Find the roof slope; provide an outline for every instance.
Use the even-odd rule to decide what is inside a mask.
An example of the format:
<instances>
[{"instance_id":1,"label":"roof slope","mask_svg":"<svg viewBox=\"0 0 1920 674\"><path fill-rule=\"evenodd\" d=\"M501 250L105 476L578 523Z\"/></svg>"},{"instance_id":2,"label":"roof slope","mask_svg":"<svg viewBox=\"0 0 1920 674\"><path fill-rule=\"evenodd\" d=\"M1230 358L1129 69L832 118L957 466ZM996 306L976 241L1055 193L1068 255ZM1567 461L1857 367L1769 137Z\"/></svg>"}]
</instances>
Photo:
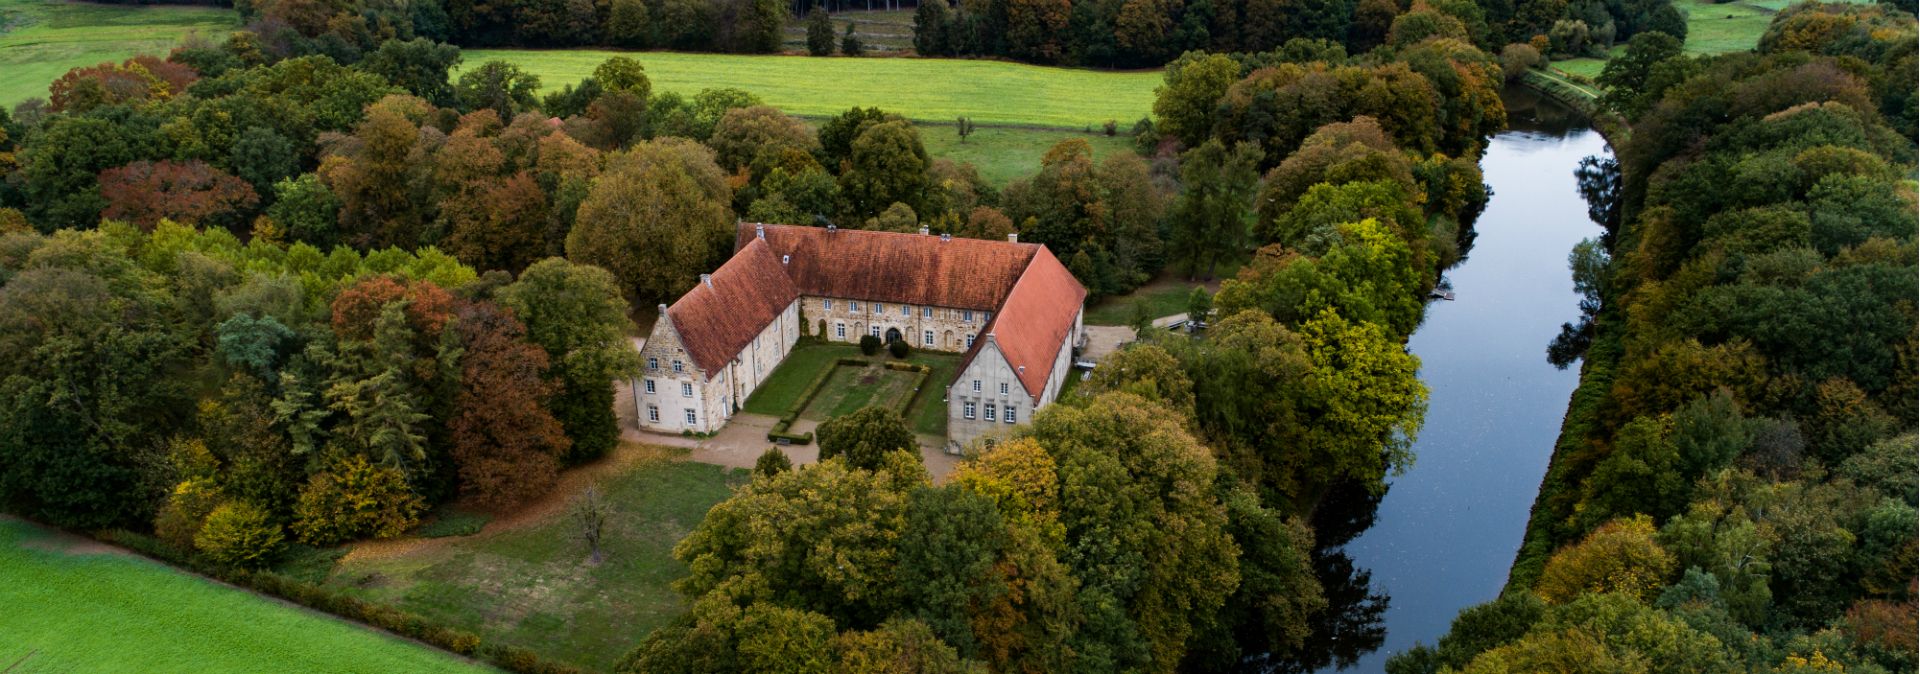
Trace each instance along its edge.
<instances>
[{"instance_id":1,"label":"roof slope","mask_svg":"<svg viewBox=\"0 0 1920 674\"><path fill-rule=\"evenodd\" d=\"M1034 244L943 237L929 235L800 226L741 224L737 230L736 251L744 251L762 232L777 262L782 255L788 256L785 269L799 293L827 297L991 311L998 309L1041 246Z\"/></svg>"},{"instance_id":2,"label":"roof slope","mask_svg":"<svg viewBox=\"0 0 1920 674\"><path fill-rule=\"evenodd\" d=\"M1027 393L1036 400L1040 397L1056 363L1056 357L1062 345L1070 336L1087 293L1085 289L1049 250L1041 247L1018 279L1001 307L985 330L1014 369ZM968 354L967 363L972 360L976 350Z\"/></svg>"},{"instance_id":3,"label":"roof slope","mask_svg":"<svg viewBox=\"0 0 1920 674\"><path fill-rule=\"evenodd\" d=\"M705 283L697 284L666 311L679 334L683 346L696 365L711 378L798 297L798 291L782 268L780 260L764 242L750 241L711 275L711 288Z\"/></svg>"}]
</instances>

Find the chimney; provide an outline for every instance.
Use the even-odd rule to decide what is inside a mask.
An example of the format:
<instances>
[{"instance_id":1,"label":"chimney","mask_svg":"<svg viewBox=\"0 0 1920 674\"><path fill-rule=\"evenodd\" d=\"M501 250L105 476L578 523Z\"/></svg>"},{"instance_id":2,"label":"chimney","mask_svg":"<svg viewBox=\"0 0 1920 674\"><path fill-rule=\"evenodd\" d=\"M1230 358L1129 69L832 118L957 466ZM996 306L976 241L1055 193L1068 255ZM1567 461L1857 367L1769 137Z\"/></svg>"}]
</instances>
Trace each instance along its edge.
<instances>
[{"instance_id":1,"label":"chimney","mask_svg":"<svg viewBox=\"0 0 1920 674\"><path fill-rule=\"evenodd\" d=\"M668 311L668 305L664 303L660 303L658 306L658 311L661 316L665 316Z\"/></svg>"},{"instance_id":2,"label":"chimney","mask_svg":"<svg viewBox=\"0 0 1920 674\"><path fill-rule=\"evenodd\" d=\"M1018 232L1012 232L1007 235L1008 242L1013 243L1018 243Z\"/></svg>"},{"instance_id":3,"label":"chimney","mask_svg":"<svg viewBox=\"0 0 1920 674\"><path fill-rule=\"evenodd\" d=\"M836 225L829 223L826 228L829 233L832 233L837 231Z\"/></svg>"},{"instance_id":4,"label":"chimney","mask_svg":"<svg viewBox=\"0 0 1920 674\"><path fill-rule=\"evenodd\" d=\"M712 274L700 274L700 279L703 284L709 288L713 288Z\"/></svg>"},{"instance_id":5,"label":"chimney","mask_svg":"<svg viewBox=\"0 0 1920 674\"><path fill-rule=\"evenodd\" d=\"M919 232L921 236L929 235L930 231L929 227L922 225L924 226L919 227Z\"/></svg>"},{"instance_id":6,"label":"chimney","mask_svg":"<svg viewBox=\"0 0 1920 674\"><path fill-rule=\"evenodd\" d=\"M756 223L755 228L756 238L763 239L765 238L765 225L763 224Z\"/></svg>"},{"instance_id":7,"label":"chimney","mask_svg":"<svg viewBox=\"0 0 1920 674\"><path fill-rule=\"evenodd\" d=\"M943 242L947 242L951 241L952 237L951 233L942 233L940 236L940 240Z\"/></svg>"}]
</instances>

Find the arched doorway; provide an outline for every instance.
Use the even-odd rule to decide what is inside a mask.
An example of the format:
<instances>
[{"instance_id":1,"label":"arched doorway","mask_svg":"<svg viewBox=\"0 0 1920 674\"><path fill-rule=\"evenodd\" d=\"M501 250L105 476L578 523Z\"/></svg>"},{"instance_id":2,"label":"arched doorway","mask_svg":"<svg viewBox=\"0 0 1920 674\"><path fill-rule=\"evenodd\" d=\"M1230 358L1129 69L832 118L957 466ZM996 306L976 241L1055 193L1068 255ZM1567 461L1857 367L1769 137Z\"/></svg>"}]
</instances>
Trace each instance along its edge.
<instances>
[{"instance_id":1,"label":"arched doorway","mask_svg":"<svg viewBox=\"0 0 1920 674\"><path fill-rule=\"evenodd\" d=\"M885 334L885 342L890 344L895 341L900 341L902 337L900 329L889 327Z\"/></svg>"}]
</instances>

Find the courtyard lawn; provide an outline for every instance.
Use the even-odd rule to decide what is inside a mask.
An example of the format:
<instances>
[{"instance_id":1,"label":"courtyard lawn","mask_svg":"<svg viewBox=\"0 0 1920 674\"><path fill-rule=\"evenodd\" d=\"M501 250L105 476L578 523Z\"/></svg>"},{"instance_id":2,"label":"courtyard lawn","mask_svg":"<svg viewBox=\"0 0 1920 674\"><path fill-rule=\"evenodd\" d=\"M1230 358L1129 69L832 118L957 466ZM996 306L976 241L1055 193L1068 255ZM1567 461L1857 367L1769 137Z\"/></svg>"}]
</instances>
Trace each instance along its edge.
<instances>
[{"instance_id":1,"label":"courtyard lawn","mask_svg":"<svg viewBox=\"0 0 1920 674\"><path fill-rule=\"evenodd\" d=\"M581 81L606 59L621 54L642 62L656 92L672 91L691 96L703 88L734 87L754 93L767 103L797 115L820 117L836 115L856 106L875 106L921 121L949 122L966 115L981 124L1024 125L1080 129L1112 119L1128 125L1150 112L1155 88L1161 83L1160 71L1117 72L1047 67L986 60L900 58L862 58L638 52L603 50L475 50L463 51L464 68L497 59L511 61L540 77L544 92ZM1031 155L1036 164L1040 147Z\"/></svg>"},{"instance_id":2,"label":"courtyard lawn","mask_svg":"<svg viewBox=\"0 0 1920 674\"><path fill-rule=\"evenodd\" d=\"M684 613L685 605L670 583L687 575L686 567L672 557L672 548L698 524L710 508L730 494L730 487L744 482L746 471L673 459L683 451L628 444L607 460L618 465L598 481L598 488L613 508L606 525L603 563L591 565L566 504L587 482L563 483L550 502L537 504L492 525L497 528L473 536L380 543L344 558L332 572L329 583L357 595L420 614L432 620L480 634L485 640L528 648L549 659L594 671L607 671L649 633ZM370 667L364 671L401 671L405 668Z\"/></svg>"},{"instance_id":3,"label":"courtyard lawn","mask_svg":"<svg viewBox=\"0 0 1920 674\"><path fill-rule=\"evenodd\" d=\"M871 357L863 356L856 345L837 343L809 342L796 347L768 379L759 386L742 407L746 412L771 416L783 416L791 410L814 379L829 368L835 368L801 414L802 418L823 421L854 411L871 404L884 404L913 394L911 383L918 377L913 373L886 369L878 364L894 359L884 352ZM924 390L903 415L916 433L944 436L946 432L946 414L944 390L954 377L961 359L959 354L917 350L908 355L907 362L930 367L931 371L925 380ZM863 359L873 364L865 368L834 367L840 358Z\"/></svg>"},{"instance_id":4,"label":"courtyard lawn","mask_svg":"<svg viewBox=\"0 0 1920 674\"><path fill-rule=\"evenodd\" d=\"M194 576L140 557L16 519L0 517L0 666L9 672L194 672L216 673L307 672L485 672L494 670L420 644Z\"/></svg>"},{"instance_id":5,"label":"courtyard lawn","mask_svg":"<svg viewBox=\"0 0 1920 674\"><path fill-rule=\"evenodd\" d=\"M184 36L196 32L212 39L221 39L238 25L237 13L229 9L201 6L158 6L98 4L45 0L0 0L0 105L9 108L27 98L48 96L49 84L72 68L119 61L143 53L165 56Z\"/></svg>"}]
</instances>

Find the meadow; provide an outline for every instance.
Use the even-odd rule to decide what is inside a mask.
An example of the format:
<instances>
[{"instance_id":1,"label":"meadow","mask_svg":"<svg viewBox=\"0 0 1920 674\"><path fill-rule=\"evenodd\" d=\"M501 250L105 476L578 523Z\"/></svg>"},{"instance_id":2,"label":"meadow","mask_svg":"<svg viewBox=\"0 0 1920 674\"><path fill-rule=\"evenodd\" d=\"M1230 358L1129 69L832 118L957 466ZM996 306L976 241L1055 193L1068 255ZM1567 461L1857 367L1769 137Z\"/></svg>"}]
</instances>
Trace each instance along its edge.
<instances>
[{"instance_id":1,"label":"meadow","mask_svg":"<svg viewBox=\"0 0 1920 674\"><path fill-rule=\"evenodd\" d=\"M237 16L231 9L197 6L154 6L104 5L37 0L0 0L0 105L9 108L27 98L47 96L49 84L72 68L122 60L142 53L165 54L185 36L195 33L217 40L237 26Z\"/></svg>"},{"instance_id":2,"label":"meadow","mask_svg":"<svg viewBox=\"0 0 1920 674\"><path fill-rule=\"evenodd\" d=\"M575 50L464 50L463 66L469 67L494 59L510 61L539 76L546 91L587 78L594 68L611 56L628 55L642 62L656 92L671 91L691 95L704 88L737 87L757 95L768 104L800 116L821 117L835 115L855 106L876 106L919 121L949 122L966 115L977 123L1079 129L1094 128L1111 119L1127 127L1150 112L1154 89L1162 82L1159 71L1116 72L1046 67L987 60L896 58L862 58Z\"/></svg>"},{"instance_id":3,"label":"meadow","mask_svg":"<svg viewBox=\"0 0 1920 674\"><path fill-rule=\"evenodd\" d=\"M1756 46L1775 14L1799 0L1742 0L1735 2L1714 3L1709 0L1673 0L1676 7L1687 15L1688 35L1683 48L1686 53L1694 55L1713 55L1751 50ZM1591 78L1598 76L1607 60L1590 56L1553 62L1553 67L1563 73ZM1847 3L1866 3L1872 0L1820 0L1824 2ZM1616 55L1622 52L1624 45L1616 45L1608 55Z\"/></svg>"},{"instance_id":4,"label":"meadow","mask_svg":"<svg viewBox=\"0 0 1920 674\"><path fill-rule=\"evenodd\" d=\"M550 497L492 521L478 535L389 541L361 545L334 566L327 583L361 598L388 604L482 636L486 641L528 648L549 659L595 671L607 671L649 633L679 616L686 608L670 583L688 574L684 565L672 557L672 549L734 485L745 483L745 471L676 460L683 451L628 443L602 462L570 472ZM569 498L592 482L612 508L606 524L602 563L592 565L568 510ZM364 671L404 671L377 667Z\"/></svg>"},{"instance_id":5,"label":"meadow","mask_svg":"<svg viewBox=\"0 0 1920 674\"><path fill-rule=\"evenodd\" d=\"M0 517L0 608L0 657L0 670L21 674L44 672L199 672L210 673L489 672L494 670L429 647L198 577L123 551L12 518Z\"/></svg>"}]
</instances>

